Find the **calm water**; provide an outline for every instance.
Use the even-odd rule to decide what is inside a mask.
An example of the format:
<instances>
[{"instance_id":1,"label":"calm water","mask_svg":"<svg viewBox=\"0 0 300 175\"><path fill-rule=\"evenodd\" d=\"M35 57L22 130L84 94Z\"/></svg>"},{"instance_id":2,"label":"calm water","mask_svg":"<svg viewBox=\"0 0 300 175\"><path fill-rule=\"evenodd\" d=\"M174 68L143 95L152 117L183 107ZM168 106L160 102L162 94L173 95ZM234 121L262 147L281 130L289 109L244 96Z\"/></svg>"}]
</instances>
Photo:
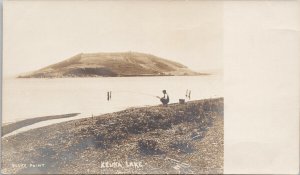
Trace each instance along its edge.
<instances>
[{"instance_id":1,"label":"calm water","mask_svg":"<svg viewBox=\"0 0 300 175\"><path fill-rule=\"evenodd\" d=\"M159 100L153 96L162 96L162 90L166 89L170 97L170 103L178 102L178 98L185 98L186 89L191 89L191 100L218 97L222 96L223 90L222 77L215 75L207 76L152 77L120 77L98 78L73 78L51 79L18 79L14 78L4 79L3 84L3 123L13 122L24 119L43 116L70 113L80 113L85 116L97 115L120 110L135 106L155 105L160 104ZM107 101L107 91L112 91L112 97L111 101Z\"/></svg>"}]
</instances>

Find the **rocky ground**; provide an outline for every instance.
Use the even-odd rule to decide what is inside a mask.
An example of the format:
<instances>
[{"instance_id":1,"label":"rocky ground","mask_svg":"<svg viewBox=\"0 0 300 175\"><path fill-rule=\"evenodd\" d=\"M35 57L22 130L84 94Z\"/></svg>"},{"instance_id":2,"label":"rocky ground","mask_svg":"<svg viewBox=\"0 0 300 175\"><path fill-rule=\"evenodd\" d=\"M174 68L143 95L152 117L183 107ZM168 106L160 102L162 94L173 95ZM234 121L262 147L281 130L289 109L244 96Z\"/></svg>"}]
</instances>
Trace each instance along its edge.
<instances>
[{"instance_id":1,"label":"rocky ground","mask_svg":"<svg viewBox=\"0 0 300 175\"><path fill-rule=\"evenodd\" d=\"M173 174L183 173L204 174L218 174L223 173L224 138L223 117L223 98L216 98L189 102L184 104L172 104L168 106L158 106L138 108L132 108L122 111L103 115L95 117L77 120L56 124L32 130L2 139L2 173L9 174L15 173L30 174L36 173L41 174L45 173L52 174L96 174L135 173L162 174L170 173Z\"/></svg>"}]
</instances>

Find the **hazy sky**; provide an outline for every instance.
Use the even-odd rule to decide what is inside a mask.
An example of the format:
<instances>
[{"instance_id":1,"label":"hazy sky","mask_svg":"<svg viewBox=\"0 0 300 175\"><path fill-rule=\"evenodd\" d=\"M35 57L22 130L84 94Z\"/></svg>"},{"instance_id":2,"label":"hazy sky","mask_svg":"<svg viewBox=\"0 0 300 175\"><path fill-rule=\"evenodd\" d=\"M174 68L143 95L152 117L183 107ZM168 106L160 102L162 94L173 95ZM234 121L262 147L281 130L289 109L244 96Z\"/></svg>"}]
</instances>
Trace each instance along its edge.
<instances>
[{"instance_id":1,"label":"hazy sky","mask_svg":"<svg viewBox=\"0 0 300 175\"><path fill-rule=\"evenodd\" d=\"M141 1L62 1L4 1L4 48L3 52L4 56L4 76L13 75L35 70L68 58L79 53L109 52L132 51L150 53L162 57L183 63L194 70L222 69L223 65L222 52L222 2L220 1Z\"/></svg>"}]
</instances>

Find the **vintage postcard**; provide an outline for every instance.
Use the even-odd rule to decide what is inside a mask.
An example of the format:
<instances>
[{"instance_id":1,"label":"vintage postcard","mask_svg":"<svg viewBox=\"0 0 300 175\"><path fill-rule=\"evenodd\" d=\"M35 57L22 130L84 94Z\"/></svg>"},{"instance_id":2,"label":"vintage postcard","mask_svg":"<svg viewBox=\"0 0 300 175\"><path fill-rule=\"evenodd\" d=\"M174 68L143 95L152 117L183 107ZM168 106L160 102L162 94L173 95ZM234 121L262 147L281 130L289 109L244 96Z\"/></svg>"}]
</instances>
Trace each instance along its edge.
<instances>
[{"instance_id":1,"label":"vintage postcard","mask_svg":"<svg viewBox=\"0 0 300 175\"><path fill-rule=\"evenodd\" d=\"M108 0L96 1L5 0L3 4L3 62L2 89L1 174L174 174L283 173L296 172L299 161L297 157L299 146L298 91L299 68L297 58L299 42L299 23L295 22L297 11L295 2L217 1L202 0L198 1L112 1Z\"/></svg>"},{"instance_id":2,"label":"vintage postcard","mask_svg":"<svg viewBox=\"0 0 300 175\"><path fill-rule=\"evenodd\" d=\"M223 173L224 139L223 117L222 50L222 2L196 1L190 2L176 1L13 1L4 1L4 45L3 68L2 167L2 174L120 174L118 173L167 174L187 173L192 174Z\"/></svg>"}]
</instances>

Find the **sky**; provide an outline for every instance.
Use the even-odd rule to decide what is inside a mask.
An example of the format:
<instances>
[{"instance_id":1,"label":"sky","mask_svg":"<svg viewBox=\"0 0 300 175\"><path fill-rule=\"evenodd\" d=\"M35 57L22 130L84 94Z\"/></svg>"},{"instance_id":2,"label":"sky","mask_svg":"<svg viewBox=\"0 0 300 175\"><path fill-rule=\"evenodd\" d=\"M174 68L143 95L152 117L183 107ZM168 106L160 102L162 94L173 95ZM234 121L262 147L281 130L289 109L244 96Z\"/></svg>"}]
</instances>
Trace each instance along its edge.
<instances>
[{"instance_id":1,"label":"sky","mask_svg":"<svg viewBox=\"0 0 300 175\"><path fill-rule=\"evenodd\" d=\"M222 49L222 15L223 3L220 1L28 1L8 1L4 1L3 54L3 72L4 76L9 76L36 70L49 65L66 59L80 53L115 52L133 51L147 53L182 63L195 71L218 70L223 68Z\"/></svg>"}]
</instances>

